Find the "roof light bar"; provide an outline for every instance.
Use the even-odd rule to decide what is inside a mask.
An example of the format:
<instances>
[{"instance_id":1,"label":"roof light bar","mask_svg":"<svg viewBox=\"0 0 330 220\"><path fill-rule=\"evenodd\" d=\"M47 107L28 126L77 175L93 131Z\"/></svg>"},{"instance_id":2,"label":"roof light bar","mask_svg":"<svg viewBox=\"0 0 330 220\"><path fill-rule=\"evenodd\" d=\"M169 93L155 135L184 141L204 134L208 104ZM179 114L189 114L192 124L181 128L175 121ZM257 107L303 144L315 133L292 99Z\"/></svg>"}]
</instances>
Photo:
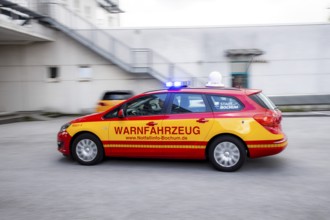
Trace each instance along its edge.
<instances>
[{"instance_id":1,"label":"roof light bar","mask_svg":"<svg viewBox=\"0 0 330 220\"><path fill-rule=\"evenodd\" d=\"M166 87L170 89L178 89L186 87L191 83L188 81L168 81L170 82L166 82Z\"/></svg>"}]
</instances>

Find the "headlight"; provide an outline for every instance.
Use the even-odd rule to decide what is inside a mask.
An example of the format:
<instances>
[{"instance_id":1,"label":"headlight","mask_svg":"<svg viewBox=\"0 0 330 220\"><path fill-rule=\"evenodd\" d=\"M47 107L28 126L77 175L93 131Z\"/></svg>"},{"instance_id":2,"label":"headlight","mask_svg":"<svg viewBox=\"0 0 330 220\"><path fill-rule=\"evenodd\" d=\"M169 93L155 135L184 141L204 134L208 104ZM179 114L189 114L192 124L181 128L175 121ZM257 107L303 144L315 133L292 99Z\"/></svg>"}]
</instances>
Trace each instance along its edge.
<instances>
[{"instance_id":1,"label":"headlight","mask_svg":"<svg viewBox=\"0 0 330 220\"><path fill-rule=\"evenodd\" d=\"M62 132L66 131L66 130L71 124L72 123L67 123L65 124L62 126L61 125L60 132Z\"/></svg>"}]
</instances>

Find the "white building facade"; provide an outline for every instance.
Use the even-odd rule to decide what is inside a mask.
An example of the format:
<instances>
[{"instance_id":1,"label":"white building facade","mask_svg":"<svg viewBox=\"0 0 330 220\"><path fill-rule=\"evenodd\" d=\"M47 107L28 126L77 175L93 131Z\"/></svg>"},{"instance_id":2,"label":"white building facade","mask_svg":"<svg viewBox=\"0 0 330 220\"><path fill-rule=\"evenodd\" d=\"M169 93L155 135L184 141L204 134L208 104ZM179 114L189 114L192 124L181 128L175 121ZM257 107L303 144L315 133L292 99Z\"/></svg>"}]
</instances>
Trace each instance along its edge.
<instances>
[{"instance_id":1,"label":"white building facade","mask_svg":"<svg viewBox=\"0 0 330 220\"><path fill-rule=\"evenodd\" d=\"M143 29L109 30L111 34L129 43L133 47L145 47L157 49L166 57L170 57L176 64L190 72L195 76L206 80L209 73L214 70L220 71L224 76L226 85L232 86L233 75L241 73L247 75L247 86L251 88L261 88L269 95L301 95L330 94L330 43L328 39L330 35L330 24L302 24L297 25L250 26L224 27L184 28ZM228 52L237 52L237 55L228 56ZM261 51L263 54L253 54L254 50Z\"/></svg>"},{"instance_id":2,"label":"white building facade","mask_svg":"<svg viewBox=\"0 0 330 220\"><path fill-rule=\"evenodd\" d=\"M194 86L203 86L207 81L208 74L214 70L223 73L224 83L228 86L234 86L263 89L266 94L273 96L330 94L330 44L327 40L330 30L330 24L280 25L262 26L183 28L117 29L114 20L106 18L98 21L96 12L99 8L96 1L63 1L59 2L45 3L46 10L53 20L41 19L42 24L34 20L25 27L15 20L0 14L0 111L53 111L65 113L83 113L92 112L98 100L105 90L132 90L136 93L154 89L163 88L163 81L174 79L190 79ZM22 1L22 5L33 10L37 4L31 5ZM96 21L91 25L92 19Z\"/></svg>"}]
</instances>

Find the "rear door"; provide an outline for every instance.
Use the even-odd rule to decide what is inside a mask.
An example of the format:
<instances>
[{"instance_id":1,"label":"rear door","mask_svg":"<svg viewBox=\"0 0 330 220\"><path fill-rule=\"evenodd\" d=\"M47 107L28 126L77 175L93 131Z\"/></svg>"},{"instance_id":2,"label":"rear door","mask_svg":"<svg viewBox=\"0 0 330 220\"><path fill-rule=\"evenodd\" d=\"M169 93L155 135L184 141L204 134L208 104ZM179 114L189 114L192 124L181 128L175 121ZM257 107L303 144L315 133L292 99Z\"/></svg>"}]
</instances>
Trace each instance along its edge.
<instances>
[{"instance_id":1,"label":"rear door","mask_svg":"<svg viewBox=\"0 0 330 220\"><path fill-rule=\"evenodd\" d=\"M163 142L168 148L167 153L172 157L192 159L203 159L205 156L205 150L207 143L206 138L214 123L213 114L207 103L206 97L202 94L196 93L183 93L179 92L177 93L172 93L168 104L166 117L164 118L162 126L163 132L162 138Z\"/></svg>"}]
</instances>

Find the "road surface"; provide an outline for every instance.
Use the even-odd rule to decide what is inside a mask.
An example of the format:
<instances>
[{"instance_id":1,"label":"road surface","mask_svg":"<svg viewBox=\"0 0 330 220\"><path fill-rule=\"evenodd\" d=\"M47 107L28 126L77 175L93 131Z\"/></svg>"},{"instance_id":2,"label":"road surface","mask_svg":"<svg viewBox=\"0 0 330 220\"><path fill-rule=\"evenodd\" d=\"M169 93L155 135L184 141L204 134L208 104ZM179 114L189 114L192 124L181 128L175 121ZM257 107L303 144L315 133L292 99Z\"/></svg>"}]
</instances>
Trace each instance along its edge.
<instances>
[{"instance_id":1,"label":"road surface","mask_svg":"<svg viewBox=\"0 0 330 220\"><path fill-rule=\"evenodd\" d=\"M23 122L0 125L0 219L8 220L31 219L53 220L60 219L115 219L153 220L172 219L282 219L319 219L330 219L330 117L299 117L295 118L284 118L283 127L289 139L289 147L279 155L258 159L248 159L240 171L233 173L216 172L206 161L187 161L115 159L108 159L99 165L87 167L65 158L57 151L56 134L62 124L71 118L59 118L46 121Z\"/></svg>"}]
</instances>

